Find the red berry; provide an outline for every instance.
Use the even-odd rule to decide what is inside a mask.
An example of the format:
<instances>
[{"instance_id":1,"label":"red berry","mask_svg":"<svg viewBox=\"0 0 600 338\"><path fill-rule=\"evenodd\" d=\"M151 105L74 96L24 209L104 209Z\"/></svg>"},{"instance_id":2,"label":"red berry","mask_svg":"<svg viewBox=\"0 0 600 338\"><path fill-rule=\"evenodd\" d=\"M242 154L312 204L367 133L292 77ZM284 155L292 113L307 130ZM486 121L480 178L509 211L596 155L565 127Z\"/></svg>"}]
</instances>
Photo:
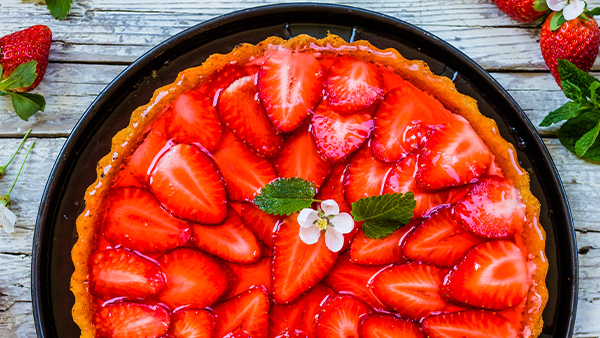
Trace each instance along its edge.
<instances>
[{"instance_id":1,"label":"red berry","mask_svg":"<svg viewBox=\"0 0 600 338\"><path fill-rule=\"evenodd\" d=\"M214 337L229 337L236 334L245 334L249 337L254 338L265 338L268 336L269 320L269 309L270 307L269 298L265 290L261 287L256 287L249 290L225 302L218 304L213 308L217 323Z\"/></svg>"},{"instance_id":2,"label":"red berry","mask_svg":"<svg viewBox=\"0 0 600 338\"><path fill-rule=\"evenodd\" d=\"M206 310L200 310L187 309L183 310L177 311L171 315L171 325L168 332L175 338L212 338L214 333L216 323L213 315Z\"/></svg>"},{"instance_id":3,"label":"red berry","mask_svg":"<svg viewBox=\"0 0 600 338\"><path fill-rule=\"evenodd\" d=\"M120 337L141 338L159 338L166 334L170 324L170 316L166 309L158 305L150 305L126 302L114 303L102 307L93 317L93 323L96 328L98 337L116 338Z\"/></svg>"},{"instance_id":4,"label":"red berry","mask_svg":"<svg viewBox=\"0 0 600 338\"><path fill-rule=\"evenodd\" d=\"M330 299L323 307L318 320L317 333L317 338L337 338L358 337L358 330L361 319L371 311L365 304L347 295L339 295Z\"/></svg>"},{"instance_id":5,"label":"red berry","mask_svg":"<svg viewBox=\"0 0 600 338\"><path fill-rule=\"evenodd\" d=\"M498 7L503 11L510 17L518 21L523 22L533 22L537 19L543 15L548 11L538 11L534 8L534 4L537 0L494 0Z\"/></svg>"},{"instance_id":6,"label":"red berry","mask_svg":"<svg viewBox=\"0 0 600 338\"><path fill-rule=\"evenodd\" d=\"M411 320L405 319L386 313L371 313L362 322L359 330L361 338L390 338L394 337L413 338L425 338L425 336L416 323Z\"/></svg>"},{"instance_id":7,"label":"red berry","mask_svg":"<svg viewBox=\"0 0 600 338\"><path fill-rule=\"evenodd\" d=\"M422 322L422 328L427 337L434 338L454 338L459 337L482 338L515 338L519 336L519 332L515 326L502 316L494 312L481 310L468 310L462 312L433 316L426 319Z\"/></svg>"}]
</instances>

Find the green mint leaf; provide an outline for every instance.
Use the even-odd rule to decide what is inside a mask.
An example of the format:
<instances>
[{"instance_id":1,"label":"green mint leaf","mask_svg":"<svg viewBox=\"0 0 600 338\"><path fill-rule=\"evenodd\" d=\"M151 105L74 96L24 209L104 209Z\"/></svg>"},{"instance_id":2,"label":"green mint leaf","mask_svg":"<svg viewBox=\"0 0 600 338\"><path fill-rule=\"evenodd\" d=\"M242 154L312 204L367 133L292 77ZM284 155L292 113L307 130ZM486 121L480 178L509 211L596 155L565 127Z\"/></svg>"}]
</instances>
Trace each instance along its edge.
<instances>
[{"instance_id":1,"label":"green mint leaf","mask_svg":"<svg viewBox=\"0 0 600 338\"><path fill-rule=\"evenodd\" d=\"M44 111L46 103L44 97L38 94L25 93L7 92L11 97L13 106L15 111L20 118L25 121L28 121L29 117L30 117L39 111Z\"/></svg>"},{"instance_id":2,"label":"green mint leaf","mask_svg":"<svg viewBox=\"0 0 600 338\"><path fill-rule=\"evenodd\" d=\"M576 116L581 113L580 106L581 108L581 103L571 101L566 103L562 106L555 110L549 113L543 120L540 124L540 126L545 127L549 126L553 124Z\"/></svg>"},{"instance_id":3,"label":"green mint leaf","mask_svg":"<svg viewBox=\"0 0 600 338\"><path fill-rule=\"evenodd\" d=\"M576 154L576 149L575 149L577 142L587 133L597 126L600 116L600 112L596 110L585 112L578 116L570 119L563 124L557 133L557 136L560 141L567 149ZM600 139L596 139L596 141L589 147L587 151L582 157L593 161L600 162Z\"/></svg>"},{"instance_id":4,"label":"green mint leaf","mask_svg":"<svg viewBox=\"0 0 600 338\"><path fill-rule=\"evenodd\" d=\"M53 17L59 20L63 20L67 15L69 12L71 8L72 0L46 0L46 5Z\"/></svg>"},{"instance_id":5,"label":"green mint leaf","mask_svg":"<svg viewBox=\"0 0 600 338\"><path fill-rule=\"evenodd\" d=\"M12 73L9 77L5 79L0 82L0 90L7 90L19 88L25 88L31 86L37 77L36 69L37 65L37 61L31 61L26 63L19 65Z\"/></svg>"},{"instance_id":6,"label":"green mint leaf","mask_svg":"<svg viewBox=\"0 0 600 338\"><path fill-rule=\"evenodd\" d=\"M287 178L279 179L268 184L261 190L260 194L254 198L254 203L262 210L270 214L277 215L288 215L306 208L310 208L313 202L316 191L312 182L304 180L300 178L292 177L294 178Z\"/></svg>"},{"instance_id":7,"label":"green mint leaf","mask_svg":"<svg viewBox=\"0 0 600 338\"><path fill-rule=\"evenodd\" d=\"M547 4L546 0L535 0L533 4L534 11L535 10L539 12L546 12L549 8L547 5Z\"/></svg>"},{"instance_id":8,"label":"green mint leaf","mask_svg":"<svg viewBox=\"0 0 600 338\"><path fill-rule=\"evenodd\" d=\"M584 71L580 69L568 60L558 59L558 70L561 81L569 81L581 89L585 94L590 87L592 83L600 81L591 75Z\"/></svg>"},{"instance_id":9,"label":"green mint leaf","mask_svg":"<svg viewBox=\"0 0 600 338\"><path fill-rule=\"evenodd\" d=\"M554 31L558 30L563 23L567 21L566 20L563 15L563 13L564 12L560 11L554 14L550 22L550 30L553 31Z\"/></svg>"},{"instance_id":10,"label":"green mint leaf","mask_svg":"<svg viewBox=\"0 0 600 338\"><path fill-rule=\"evenodd\" d=\"M595 82L593 83L592 83L589 89L590 95L590 100L594 105L596 108L600 108L600 82Z\"/></svg>"},{"instance_id":11,"label":"green mint leaf","mask_svg":"<svg viewBox=\"0 0 600 338\"><path fill-rule=\"evenodd\" d=\"M355 221L364 221L362 229L367 237L376 239L385 237L408 223L413 216L413 212L416 205L413 193L410 191L404 194L397 193L374 196L360 199L352 204L352 209L351 213Z\"/></svg>"},{"instance_id":12,"label":"green mint leaf","mask_svg":"<svg viewBox=\"0 0 600 338\"><path fill-rule=\"evenodd\" d=\"M573 101L580 102L585 100L584 91L576 85L571 82L568 80L561 80L561 85L564 93L567 98Z\"/></svg>"},{"instance_id":13,"label":"green mint leaf","mask_svg":"<svg viewBox=\"0 0 600 338\"><path fill-rule=\"evenodd\" d=\"M600 132L600 119L596 125L596 126L586 133L576 142L575 147L575 152L578 157L583 157L591 146L594 144Z\"/></svg>"}]
</instances>

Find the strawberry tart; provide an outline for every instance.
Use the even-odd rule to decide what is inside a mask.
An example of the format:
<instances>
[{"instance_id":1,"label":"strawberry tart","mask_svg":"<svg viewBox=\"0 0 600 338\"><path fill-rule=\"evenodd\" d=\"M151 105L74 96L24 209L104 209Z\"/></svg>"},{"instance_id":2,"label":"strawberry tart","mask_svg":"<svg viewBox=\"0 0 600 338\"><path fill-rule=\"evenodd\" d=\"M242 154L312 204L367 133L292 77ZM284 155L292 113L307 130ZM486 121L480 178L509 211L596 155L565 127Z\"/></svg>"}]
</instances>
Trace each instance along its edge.
<instances>
[{"instance_id":1,"label":"strawberry tart","mask_svg":"<svg viewBox=\"0 0 600 338\"><path fill-rule=\"evenodd\" d=\"M78 240L71 252L75 268L70 287L76 298L72 317L81 330L81 337L306 337L328 337L537 337L541 332L543 310L547 301L546 278L545 233L539 223L539 203L529 190L529 176L518 163L514 147L500 136L496 123L479 112L475 100L459 93L450 79L434 75L423 61L405 59L394 49L381 50L364 41L348 43L333 34L321 40L303 35L287 40L271 37L256 45L242 44L226 55L213 54L200 66L182 71L174 82L157 90L149 103L134 110L129 126L113 137L112 150L97 165L97 181L86 190L86 207L77 220ZM307 183L315 193L303 208L273 212L292 199L301 200L299 189L278 183ZM405 222L392 220L401 208L389 201L404 195L410 212Z\"/></svg>"}]
</instances>

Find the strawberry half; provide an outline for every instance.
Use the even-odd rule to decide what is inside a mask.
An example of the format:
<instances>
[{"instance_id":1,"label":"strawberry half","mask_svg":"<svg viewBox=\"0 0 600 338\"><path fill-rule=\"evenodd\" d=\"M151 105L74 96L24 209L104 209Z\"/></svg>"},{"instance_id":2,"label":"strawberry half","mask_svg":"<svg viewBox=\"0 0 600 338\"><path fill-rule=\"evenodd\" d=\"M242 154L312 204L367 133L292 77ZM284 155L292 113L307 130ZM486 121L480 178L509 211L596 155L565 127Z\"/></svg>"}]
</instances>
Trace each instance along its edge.
<instances>
[{"instance_id":1,"label":"strawberry half","mask_svg":"<svg viewBox=\"0 0 600 338\"><path fill-rule=\"evenodd\" d=\"M205 224L218 224L224 221L227 216L227 199L225 187L223 180L212 160L199 148L193 145L181 144L172 147L158 160L151 175L150 186L154 194L161 204L175 216L184 219Z\"/></svg>"},{"instance_id":2,"label":"strawberry half","mask_svg":"<svg viewBox=\"0 0 600 338\"><path fill-rule=\"evenodd\" d=\"M189 240L191 233L188 223L173 217L164 211L152 193L144 189L133 187L123 187L112 190L108 197L109 204L105 220L103 232L104 237L114 246L118 245L145 253L153 253L166 251L184 245Z\"/></svg>"},{"instance_id":3,"label":"strawberry half","mask_svg":"<svg viewBox=\"0 0 600 338\"><path fill-rule=\"evenodd\" d=\"M393 169L393 164L389 164L378 160L373 156L369 145L360 150L351 161L346 171L344 186L344 192L346 203L350 206L359 199L382 194L388 173Z\"/></svg>"},{"instance_id":4,"label":"strawberry half","mask_svg":"<svg viewBox=\"0 0 600 338\"><path fill-rule=\"evenodd\" d=\"M347 295L339 295L328 300L323 307L318 319L317 334L317 338L333 338L337 337L341 338L354 337L358 337L359 324L362 318L371 311L365 304Z\"/></svg>"},{"instance_id":5,"label":"strawberry half","mask_svg":"<svg viewBox=\"0 0 600 338\"><path fill-rule=\"evenodd\" d=\"M250 337L255 338L264 338L268 337L269 320L269 309L270 305L268 296L266 292L262 287L253 288L235 297L214 307L213 311L216 317L216 328L215 337L229 337L234 334L246 334Z\"/></svg>"},{"instance_id":6,"label":"strawberry half","mask_svg":"<svg viewBox=\"0 0 600 338\"><path fill-rule=\"evenodd\" d=\"M444 279L445 274L443 270L432 265L423 264L419 262L411 262L406 264L390 266L377 274L371 279L369 287L373 293L379 300L402 316L408 318L418 321L433 314L453 312L462 310L462 308L448 304L440 296L439 291Z\"/></svg>"},{"instance_id":7,"label":"strawberry half","mask_svg":"<svg viewBox=\"0 0 600 338\"><path fill-rule=\"evenodd\" d=\"M383 265L395 263L405 263L402 247L405 237L409 234L416 224L413 222L402 227L383 239L376 239L368 238L362 230L358 233L353 242L350 249L350 256L353 263L365 265Z\"/></svg>"},{"instance_id":8,"label":"strawberry half","mask_svg":"<svg viewBox=\"0 0 600 338\"><path fill-rule=\"evenodd\" d=\"M253 204L249 203L243 203L241 211L241 216L245 225L252 230L256 237L262 241L269 249L273 249L273 238L274 232L278 223L281 222L282 218L277 216L271 215L261 210Z\"/></svg>"},{"instance_id":9,"label":"strawberry half","mask_svg":"<svg viewBox=\"0 0 600 338\"><path fill-rule=\"evenodd\" d=\"M479 236L491 238L506 238L522 231L525 219L525 205L522 203L520 193L514 186L511 181L505 178L497 176L488 176L483 178L455 205L454 210L455 217L465 228Z\"/></svg>"},{"instance_id":10,"label":"strawberry half","mask_svg":"<svg viewBox=\"0 0 600 338\"><path fill-rule=\"evenodd\" d=\"M195 89L204 94L210 99L214 106L216 106L221 93L227 88L236 80L250 74L245 67L235 64L228 64L219 71L214 73Z\"/></svg>"},{"instance_id":11,"label":"strawberry half","mask_svg":"<svg viewBox=\"0 0 600 338\"><path fill-rule=\"evenodd\" d=\"M446 276L441 292L443 296L472 306L495 310L505 309L518 304L525 298L529 289L530 279L526 261L520 249L514 243L504 240L495 240L480 244L471 249L467 254Z\"/></svg>"},{"instance_id":12,"label":"strawberry half","mask_svg":"<svg viewBox=\"0 0 600 338\"><path fill-rule=\"evenodd\" d=\"M215 318L210 312L203 310L186 309L174 312L171 316L171 325L168 332L175 338L212 338L214 333L216 323L215 322Z\"/></svg>"},{"instance_id":13,"label":"strawberry half","mask_svg":"<svg viewBox=\"0 0 600 338\"><path fill-rule=\"evenodd\" d=\"M424 320L421 325L424 333L431 338L454 338L458 337L487 338L515 338L519 336L517 328L505 318L495 312L480 310L469 310L456 313L439 315L430 317Z\"/></svg>"},{"instance_id":14,"label":"strawberry half","mask_svg":"<svg viewBox=\"0 0 600 338\"><path fill-rule=\"evenodd\" d=\"M332 163L339 163L356 151L365 143L370 136L373 130L372 109L358 112L349 116L343 116L335 112L323 100L317 107L311 120L312 131L317 147L322 156Z\"/></svg>"},{"instance_id":15,"label":"strawberry half","mask_svg":"<svg viewBox=\"0 0 600 338\"><path fill-rule=\"evenodd\" d=\"M274 161L274 165L277 172L280 177L298 177L310 181L318 188L322 185L330 171L331 165L325 160L321 156L310 132L307 128L301 126L285 143L277 158Z\"/></svg>"},{"instance_id":16,"label":"strawberry half","mask_svg":"<svg viewBox=\"0 0 600 338\"><path fill-rule=\"evenodd\" d=\"M189 248L179 248L160 257L157 260L166 278L166 287L160 292L158 297L161 302L167 305L172 309L182 306L186 306L202 308L213 305L228 288L228 283L226 275L217 261L209 256L204 254L197 250ZM197 291L202 289L202 293Z\"/></svg>"},{"instance_id":17,"label":"strawberry half","mask_svg":"<svg viewBox=\"0 0 600 338\"><path fill-rule=\"evenodd\" d=\"M252 231L245 226L240 217L232 208L229 208L228 215L224 223L216 226L207 226L199 224L192 224L192 242L201 250L231 262L240 263L253 263L259 260L262 254L262 250L260 244L254 235Z\"/></svg>"},{"instance_id":18,"label":"strawberry half","mask_svg":"<svg viewBox=\"0 0 600 338\"><path fill-rule=\"evenodd\" d=\"M295 300L303 293L313 287L323 279L332 269L339 254L333 252L326 247L325 242L325 236L321 236L316 244L309 245L305 244L300 238L299 234L300 226L297 221L298 213L294 213L286 218L279 226L274 239L274 247L272 268L273 272L273 296L275 301L280 304L286 304Z\"/></svg>"},{"instance_id":19,"label":"strawberry half","mask_svg":"<svg viewBox=\"0 0 600 338\"><path fill-rule=\"evenodd\" d=\"M383 79L379 71L378 67L371 63L348 56L339 56L329 69L325 86L325 92L329 105L336 111L341 114L347 115L367 108L383 97Z\"/></svg>"},{"instance_id":20,"label":"strawberry half","mask_svg":"<svg viewBox=\"0 0 600 338\"><path fill-rule=\"evenodd\" d=\"M155 294L165 286L165 282L164 277L159 267L154 263L127 250L118 248L95 252L90 258L89 284L91 293L105 300L117 297L142 298Z\"/></svg>"},{"instance_id":21,"label":"strawberry half","mask_svg":"<svg viewBox=\"0 0 600 338\"><path fill-rule=\"evenodd\" d=\"M445 208L440 210L422 223L413 233L409 235L403 246L403 252L409 259L435 265L439 267L451 267L458 262L470 248L486 240L472 234L462 227L455 219L450 208Z\"/></svg>"},{"instance_id":22,"label":"strawberry half","mask_svg":"<svg viewBox=\"0 0 600 338\"><path fill-rule=\"evenodd\" d=\"M231 287L224 299L228 299L252 288L262 286L266 290L268 294L272 294L271 257L267 256L257 262L252 264L237 264L231 263L227 265L233 278L230 279Z\"/></svg>"},{"instance_id":23,"label":"strawberry half","mask_svg":"<svg viewBox=\"0 0 600 338\"><path fill-rule=\"evenodd\" d=\"M277 174L271 164L265 159L249 149L238 139L230 132L225 132L222 138L220 149L212 155L225 181L229 199L235 201L250 201L264 186L277 178Z\"/></svg>"},{"instance_id":24,"label":"strawberry half","mask_svg":"<svg viewBox=\"0 0 600 338\"><path fill-rule=\"evenodd\" d=\"M416 177L418 187L426 191L434 191L446 188L461 186L475 181L487 171L491 161L491 153L482 140L466 121L462 119L444 124L434 129L431 133L427 142L423 148L419 160L419 166Z\"/></svg>"},{"instance_id":25,"label":"strawberry half","mask_svg":"<svg viewBox=\"0 0 600 338\"><path fill-rule=\"evenodd\" d=\"M259 95L268 116L275 127L282 133L287 133L296 129L320 100L324 81L324 69L312 53L299 53L286 50L280 50L269 57L260 70L258 80Z\"/></svg>"},{"instance_id":26,"label":"strawberry half","mask_svg":"<svg viewBox=\"0 0 600 338\"><path fill-rule=\"evenodd\" d=\"M372 143L372 149L374 156L385 162L395 162L411 153L419 150L428 139L431 129L430 125L445 123L456 120L455 115L450 112L437 100L430 95L410 85L406 85L390 91L378 105L374 115L374 135Z\"/></svg>"},{"instance_id":27,"label":"strawberry half","mask_svg":"<svg viewBox=\"0 0 600 338\"><path fill-rule=\"evenodd\" d=\"M129 158L127 167L131 173L137 180L145 185L149 185L151 172L160 155L161 155L174 144L170 141L166 131L166 117L170 114L167 111L164 115L158 118L147 128L147 135L143 141Z\"/></svg>"},{"instance_id":28,"label":"strawberry half","mask_svg":"<svg viewBox=\"0 0 600 338\"><path fill-rule=\"evenodd\" d=\"M269 157L275 156L281 147L282 143L282 138L277 134L265 112L263 107L258 97L258 89L256 83L257 79L257 75L250 75L239 79L234 82L226 89L221 94L218 101L218 106L221 118L224 124L240 139L251 148L261 155Z\"/></svg>"},{"instance_id":29,"label":"strawberry half","mask_svg":"<svg viewBox=\"0 0 600 338\"><path fill-rule=\"evenodd\" d=\"M143 338L156 338L161 337L167 333L170 323L170 317L168 311L161 306L157 305L150 305L126 302L114 303L104 306L97 312L93 315L93 323L96 329L96 335L99 337L114 337Z\"/></svg>"},{"instance_id":30,"label":"strawberry half","mask_svg":"<svg viewBox=\"0 0 600 338\"><path fill-rule=\"evenodd\" d=\"M348 294L361 301L373 309L378 310L385 310L387 309L373 294L367 287L369 281L376 273L384 268L384 266L366 266L355 264L351 262L349 254L345 253L339 257L333 269L326 278L324 282L338 294Z\"/></svg>"},{"instance_id":31,"label":"strawberry half","mask_svg":"<svg viewBox=\"0 0 600 338\"><path fill-rule=\"evenodd\" d=\"M392 338L396 337L409 338L425 338L425 336L418 326L414 321L397 317L393 315L385 313L373 313L368 315L362 322L359 331L361 338Z\"/></svg>"},{"instance_id":32,"label":"strawberry half","mask_svg":"<svg viewBox=\"0 0 600 338\"><path fill-rule=\"evenodd\" d=\"M197 90L190 90L177 97L173 103L167 130L172 139L177 143L185 143L189 144L196 143L205 148L208 152L212 152L218 147L222 132L222 128L217 111L213 104L212 100L204 93Z\"/></svg>"},{"instance_id":33,"label":"strawberry half","mask_svg":"<svg viewBox=\"0 0 600 338\"><path fill-rule=\"evenodd\" d=\"M327 300L336 294L330 289L322 285L318 285L300 297L294 304L286 305L281 305L275 304L271 306L270 313L270 333L269 337L273 338L306 337L316 337L317 327L317 322L321 311L321 307Z\"/></svg>"}]
</instances>

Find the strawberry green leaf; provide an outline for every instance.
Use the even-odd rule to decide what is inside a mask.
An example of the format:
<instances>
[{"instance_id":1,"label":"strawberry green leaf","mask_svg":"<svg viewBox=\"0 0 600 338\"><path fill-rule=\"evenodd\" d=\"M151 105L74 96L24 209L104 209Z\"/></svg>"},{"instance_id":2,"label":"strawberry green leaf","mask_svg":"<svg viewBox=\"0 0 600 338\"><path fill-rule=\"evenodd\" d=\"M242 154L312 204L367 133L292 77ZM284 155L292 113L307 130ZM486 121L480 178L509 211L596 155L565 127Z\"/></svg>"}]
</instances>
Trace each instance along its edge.
<instances>
[{"instance_id":1,"label":"strawberry green leaf","mask_svg":"<svg viewBox=\"0 0 600 338\"><path fill-rule=\"evenodd\" d=\"M583 12L586 14L590 17L592 17L600 14L600 7L598 7L588 11Z\"/></svg>"},{"instance_id":2,"label":"strawberry green leaf","mask_svg":"<svg viewBox=\"0 0 600 338\"><path fill-rule=\"evenodd\" d=\"M268 184L261 190L260 194L254 198L254 203L262 210L270 214L277 215L288 215L306 208L310 208L316 194L316 190L312 182L304 180L300 178L292 177L294 178L287 178L279 179Z\"/></svg>"},{"instance_id":3,"label":"strawberry green leaf","mask_svg":"<svg viewBox=\"0 0 600 338\"><path fill-rule=\"evenodd\" d=\"M595 82L600 82L598 80L586 72L580 69L568 60L558 59L558 70L561 81L569 81L573 84L580 88L585 93L590 88L591 84Z\"/></svg>"},{"instance_id":4,"label":"strawberry green leaf","mask_svg":"<svg viewBox=\"0 0 600 338\"><path fill-rule=\"evenodd\" d=\"M71 8L72 0L46 0L46 5L53 17L59 20L63 20L67 15L69 12Z\"/></svg>"},{"instance_id":5,"label":"strawberry green leaf","mask_svg":"<svg viewBox=\"0 0 600 338\"><path fill-rule=\"evenodd\" d=\"M576 142L575 147L575 152L578 157L583 157L591 146L593 145L597 138L600 131L600 119L596 125L596 126L586 133Z\"/></svg>"},{"instance_id":6,"label":"strawberry green leaf","mask_svg":"<svg viewBox=\"0 0 600 338\"><path fill-rule=\"evenodd\" d=\"M37 61L32 61L19 65L12 73L9 77L1 81L0 82L0 90L4 91L7 90L19 88L25 88L31 86L37 77L36 69L37 65Z\"/></svg>"},{"instance_id":7,"label":"strawberry green leaf","mask_svg":"<svg viewBox=\"0 0 600 338\"><path fill-rule=\"evenodd\" d=\"M577 156L576 147L577 142L587 133L597 126L598 122L600 119L600 112L596 110L592 110L570 119L563 124L557 133L557 136L562 144ZM600 162L600 139L596 139L594 143L589 146L582 158L598 162Z\"/></svg>"},{"instance_id":8,"label":"strawberry green leaf","mask_svg":"<svg viewBox=\"0 0 600 338\"><path fill-rule=\"evenodd\" d=\"M534 11L535 10L539 12L544 12L548 10L549 8L547 4L546 0L535 0L533 4Z\"/></svg>"},{"instance_id":9,"label":"strawberry green leaf","mask_svg":"<svg viewBox=\"0 0 600 338\"><path fill-rule=\"evenodd\" d=\"M551 31L555 31L558 30L563 23L567 21L566 20L563 15L563 13L561 10L560 12L556 12L553 16L550 22L550 29Z\"/></svg>"},{"instance_id":10,"label":"strawberry green leaf","mask_svg":"<svg viewBox=\"0 0 600 338\"><path fill-rule=\"evenodd\" d=\"M540 124L540 126L545 127L549 126L555 123L577 116L582 112L581 107L581 103L573 102L569 101L562 106L555 110L549 113L543 120Z\"/></svg>"},{"instance_id":11,"label":"strawberry green leaf","mask_svg":"<svg viewBox=\"0 0 600 338\"><path fill-rule=\"evenodd\" d=\"M38 94L25 93L7 92L11 97L13 106L17 114L22 120L27 121L29 117L30 117L39 111L44 111L46 103L44 97Z\"/></svg>"},{"instance_id":12,"label":"strawberry green leaf","mask_svg":"<svg viewBox=\"0 0 600 338\"><path fill-rule=\"evenodd\" d=\"M416 205L416 201L413 193L410 191L404 194L397 193L374 196L360 199L352 204L352 209L351 213L355 221L364 221L362 228L367 237L375 239L382 238L387 236L408 223L413 216L413 212Z\"/></svg>"}]
</instances>

